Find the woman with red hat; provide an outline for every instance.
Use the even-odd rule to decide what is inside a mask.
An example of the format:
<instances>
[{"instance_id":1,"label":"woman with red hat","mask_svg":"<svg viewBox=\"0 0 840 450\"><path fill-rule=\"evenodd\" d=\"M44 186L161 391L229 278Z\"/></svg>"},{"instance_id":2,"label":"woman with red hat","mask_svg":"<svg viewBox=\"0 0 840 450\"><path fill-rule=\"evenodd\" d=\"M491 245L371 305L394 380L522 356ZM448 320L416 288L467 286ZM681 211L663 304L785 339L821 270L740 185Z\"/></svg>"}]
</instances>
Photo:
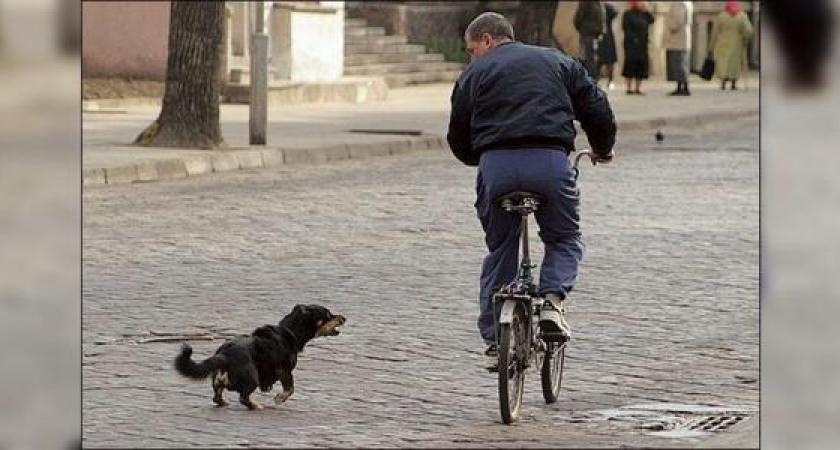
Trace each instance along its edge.
<instances>
[{"instance_id":1,"label":"woman with red hat","mask_svg":"<svg viewBox=\"0 0 840 450\"><path fill-rule=\"evenodd\" d=\"M713 29L711 46L713 50L713 57L715 61L715 75L722 80L720 89L725 90L727 81L731 81L731 90L737 90L736 83L740 76L746 50L753 34L753 28L747 15L741 9L738 1L727 1L725 10L720 13L715 20Z\"/></svg>"},{"instance_id":2,"label":"woman with red hat","mask_svg":"<svg viewBox=\"0 0 840 450\"><path fill-rule=\"evenodd\" d=\"M622 72L622 76L627 79L627 95L644 95L641 91L642 80L649 78L649 64L648 41L649 29L654 21L653 15L647 11L643 1L629 1L628 8L622 18L622 27L624 34L624 64ZM632 87L635 82L635 88Z\"/></svg>"}]
</instances>

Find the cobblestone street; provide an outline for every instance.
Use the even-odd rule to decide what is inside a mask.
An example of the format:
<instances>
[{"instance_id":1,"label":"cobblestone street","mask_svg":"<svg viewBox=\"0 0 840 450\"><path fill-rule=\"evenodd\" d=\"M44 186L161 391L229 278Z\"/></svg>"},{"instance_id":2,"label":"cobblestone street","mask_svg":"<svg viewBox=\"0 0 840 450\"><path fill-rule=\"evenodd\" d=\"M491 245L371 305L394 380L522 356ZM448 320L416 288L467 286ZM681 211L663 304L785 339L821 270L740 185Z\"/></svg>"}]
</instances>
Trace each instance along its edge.
<instances>
[{"instance_id":1,"label":"cobblestone street","mask_svg":"<svg viewBox=\"0 0 840 450\"><path fill-rule=\"evenodd\" d=\"M537 371L528 372L522 421L509 427L500 423L496 377L484 370L483 346L476 329L478 275L485 248L473 205L475 169L462 166L450 154L421 153L359 161L222 174L186 180L87 189L84 195L83 352L83 426L85 447L281 446L288 447L592 447L697 445L702 438L667 438L660 423L679 421L692 406L716 406L753 416L759 404L759 181L758 118L666 132L666 142L657 144L650 133L620 135L614 165L581 168L583 235L588 249L568 313L574 336L568 350L562 392L556 405L543 403ZM312 340L299 359L294 397L280 408L274 408L270 394L254 394L268 408L254 413L235 402L225 409L213 408L209 382L192 383L176 374L171 365L184 336L191 337L196 359L206 358L228 336L279 321L296 303L319 303L349 319L340 337ZM542 256L533 233L537 261ZM662 414L641 414L652 408Z\"/></svg>"}]
</instances>

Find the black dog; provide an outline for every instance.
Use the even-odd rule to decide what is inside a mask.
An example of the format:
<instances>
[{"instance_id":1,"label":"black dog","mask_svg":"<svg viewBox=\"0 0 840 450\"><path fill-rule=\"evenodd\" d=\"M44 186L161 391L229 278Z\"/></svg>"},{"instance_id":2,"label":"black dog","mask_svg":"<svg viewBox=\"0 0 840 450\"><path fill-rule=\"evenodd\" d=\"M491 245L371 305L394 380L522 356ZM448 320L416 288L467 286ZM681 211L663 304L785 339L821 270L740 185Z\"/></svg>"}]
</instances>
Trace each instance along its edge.
<instances>
[{"instance_id":1,"label":"black dog","mask_svg":"<svg viewBox=\"0 0 840 450\"><path fill-rule=\"evenodd\" d=\"M240 335L229 340L219 347L213 356L197 364L191 359L192 349L188 344L184 344L174 363L176 369L181 375L193 379L203 379L211 375L214 394L213 400L219 407L227 405L222 395L225 388L239 393L239 401L250 409L262 409L261 405L248 398L258 386L264 392L270 391L274 383L279 380L284 390L275 396L275 403L279 405L286 401L294 392L292 371L297 364L297 355L311 339L321 336L335 336L339 334L337 328L345 323L346 319L340 315L333 315L327 308L316 305L298 305L277 325L265 325L258 328L250 335Z\"/></svg>"}]
</instances>

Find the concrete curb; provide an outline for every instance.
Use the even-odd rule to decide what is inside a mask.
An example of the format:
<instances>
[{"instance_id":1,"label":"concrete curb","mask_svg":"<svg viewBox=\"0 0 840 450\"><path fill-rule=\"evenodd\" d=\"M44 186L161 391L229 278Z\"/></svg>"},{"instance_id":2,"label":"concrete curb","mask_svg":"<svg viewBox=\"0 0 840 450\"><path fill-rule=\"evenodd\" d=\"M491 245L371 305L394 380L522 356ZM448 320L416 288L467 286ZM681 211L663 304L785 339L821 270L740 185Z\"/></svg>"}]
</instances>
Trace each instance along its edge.
<instances>
[{"instance_id":1,"label":"concrete curb","mask_svg":"<svg viewBox=\"0 0 840 450\"><path fill-rule=\"evenodd\" d=\"M232 151L208 151L207 155L179 157L166 159L143 161L133 164L109 167L84 168L83 173L83 187L89 187L180 179L213 173L218 173L244 169L255 169L306 164L314 164L344 160L355 160L402 154L420 151L442 151L448 148L446 140L436 135L418 138L366 144L345 144L325 147L305 149L289 149L277 148L236 150Z\"/></svg>"},{"instance_id":2,"label":"concrete curb","mask_svg":"<svg viewBox=\"0 0 840 450\"><path fill-rule=\"evenodd\" d=\"M348 76L332 82L278 82L270 85L268 103L277 106L299 104L309 104L331 102L360 104L361 103L385 101L389 94L389 88L383 77L369 76ZM163 99L159 97L131 97L129 98L92 99L82 100L82 108L84 112L93 113L103 110L127 109L139 107L160 107ZM222 104L249 104L250 89L249 85L229 84L223 87L223 99Z\"/></svg>"},{"instance_id":3,"label":"concrete curb","mask_svg":"<svg viewBox=\"0 0 840 450\"><path fill-rule=\"evenodd\" d=\"M127 98L85 100L82 101L82 110L85 112L97 112L101 110L106 110L141 107L160 107L162 103L162 99L149 97L133 97Z\"/></svg>"},{"instance_id":4,"label":"concrete curb","mask_svg":"<svg viewBox=\"0 0 840 450\"><path fill-rule=\"evenodd\" d=\"M332 102L353 103L359 103L383 101L388 98L389 89L383 77L365 76L352 76L329 82L279 82L270 84L268 92L268 105L282 105ZM224 104L248 104L250 100L250 86L246 84L229 84L223 88Z\"/></svg>"},{"instance_id":5,"label":"concrete curb","mask_svg":"<svg viewBox=\"0 0 840 450\"><path fill-rule=\"evenodd\" d=\"M218 173L244 169L254 169L307 164L314 164L345 160L356 160L396 155L424 151L447 151L449 146L445 138L437 136L414 138L366 144L348 144L302 149L269 148L228 151L208 151L207 155L182 157L143 161L138 163L113 167L84 168L83 173L83 186L87 187L182 179L212 173ZM759 115L759 108L738 109L672 117L619 122L618 128L620 132L662 128L666 126L692 126L721 121L726 121Z\"/></svg>"},{"instance_id":6,"label":"concrete curb","mask_svg":"<svg viewBox=\"0 0 840 450\"><path fill-rule=\"evenodd\" d=\"M709 123L734 120L759 115L761 110L756 107L750 107L731 110L710 112L697 114L682 115L668 118L659 118L638 120L619 122L618 127L618 131L636 131L650 129L661 128L667 126L697 126Z\"/></svg>"}]
</instances>

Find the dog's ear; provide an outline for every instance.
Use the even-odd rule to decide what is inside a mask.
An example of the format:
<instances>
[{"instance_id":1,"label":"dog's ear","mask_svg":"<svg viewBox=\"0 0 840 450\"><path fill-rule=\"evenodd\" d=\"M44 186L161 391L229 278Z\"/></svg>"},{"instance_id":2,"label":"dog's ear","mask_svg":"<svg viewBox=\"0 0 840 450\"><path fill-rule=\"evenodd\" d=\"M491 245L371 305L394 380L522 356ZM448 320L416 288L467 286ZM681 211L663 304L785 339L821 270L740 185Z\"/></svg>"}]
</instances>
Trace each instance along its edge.
<instances>
[{"instance_id":1,"label":"dog's ear","mask_svg":"<svg viewBox=\"0 0 840 450\"><path fill-rule=\"evenodd\" d=\"M293 312L299 314L306 314L309 310L308 306L300 304L298 304L293 308Z\"/></svg>"}]
</instances>

